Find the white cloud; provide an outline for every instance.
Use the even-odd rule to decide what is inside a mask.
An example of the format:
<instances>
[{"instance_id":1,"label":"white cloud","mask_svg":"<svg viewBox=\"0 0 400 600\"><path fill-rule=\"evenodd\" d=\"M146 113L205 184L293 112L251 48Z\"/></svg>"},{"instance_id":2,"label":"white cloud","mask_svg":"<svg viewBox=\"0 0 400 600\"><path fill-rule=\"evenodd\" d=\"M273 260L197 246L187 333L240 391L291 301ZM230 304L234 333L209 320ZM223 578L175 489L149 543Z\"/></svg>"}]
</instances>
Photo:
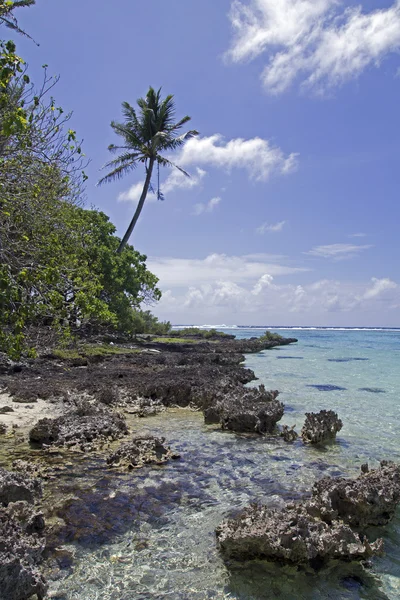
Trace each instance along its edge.
<instances>
[{"instance_id":1,"label":"white cloud","mask_svg":"<svg viewBox=\"0 0 400 600\"><path fill-rule=\"evenodd\" d=\"M161 185L161 190L164 195L178 189L190 189L200 185L207 172L202 169L197 168L193 174L189 177L185 176L183 173L176 169L172 170L166 179ZM139 201L143 187L143 182L134 183L127 191L121 193L118 197L118 201L128 201L136 203ZM147 195L146 202L152 202L157 201L156 194L149 191Z\"/></svg>"},{"instance_id":2,"label":"white cloud","mask_svg":"<svg viewBox=\"0 0 400 600\"><path fill-rule=\"evenodd\" d=\"M397 284L391 280L386 278L382 279L372 278L371 282L371 286L365 292L362 299L368 300L380 296L388 290L394 290L398 288Z\"/></svg>"},{"instance_id":3,"label":"white cloud","mask_svg":"<svg viewBox=\"0 0 400 600\"><path fill-rule=\"evenodd\" d=\"M355 234L351 234L347 237L352 238L358 238L367 237L367 234L363 233L353 233Z\"/></svg>"},{"instance_id":4,"label":"white cloud","mask_svg":"<svg viewBox=\"0 0 400 600\"><path fill-rule=\"evenodd\" d=\"M189 140L178 155L174 159L176 163L185 168L194 165L199 165L219 168L229 171L234 168L247 170L249 178L259 181L265 181L274 174L286 175L297 167L297 154L285 155L281 149L272 145L269 141L257 137L246 140L239 138L225 141L219 133L208 137L197 137Z\"/></svg>"},{"instance_id":5,"label":"white cloud","mask_svg":"<svg viewBox=\"0 0 400 600\"><path fill-rule=\"evenodd\" d=\"M166 288L196 286L204 284L210 284L222 281L227 282L233 282L237 284L248 282L253 285L266 274L274 276L291 274L309 270L304 268L294 267L287 263L285 256L261 254L240 256L230 256L223 254L212 254L203 259L169 258L149 258L147 262L148 268L159 277L161 285Z\"/></svg>"},{"instance_id":6,"label":"white cloud","mask_svg":"<svg viewBox=\"0 0 400 600\"><path fill-rule=\"evenodd\" d=\"M256 233L262 235L268 232L271 233L282 232L283 228L286 223L286 221L282 221L275 224L271 224L265 223L256 229Z\"/></svg>"},{"instance_id":7,"label":"white cloud","mask_svg":"<svg viewBox=\"0 0 400 600\"><path fill-rule=\"evenodd\" d=\"M329 245L323 245L315 247L311 250L305 253L306 254L318 257L331 259L336 260L341 260L351 258L358 255L359 253L372 247L371 245L338 244L333 244Z\"/></svg>"},{"instance_id":8,"label":"white cloud","mask_svg":"<svg viewBox=\"0 0 400 600\"><path fill-rule=\"evenodd\" d=\"M233 44L227 56L235 62L250 60L267 53L267 63L262 75L263 84L270 93L282 93L298 78L302 81L302 85L321 92L331 87L339 85L363 72L370 65L378 66L385 55L400 50L400 1L396 0L391 7L379 9L364 14L361 7L343 8L343 3L335 0L250 0L246 3L234 0L231 7L230 18L234 31Z\"/></svg>"},{"instance_id":9,"label":"white cloud","mask_svg":"<svg viewBox=\"0 0 400 600\"><path fill-rule=\"evenodd\" d=\"M198 137L190 139L179 152L174 155L173 162L188 170L195 167L195 172L188 177L178 170L173 169L161 186L161 190L164 195L179 189L191 189L200 185L207 172L199 166L201 165L225 170L229 172L233 169L244 169L250 178L259 181L266 181L273 175L284 175L288 174L297 168L297 153L292 153L286 156L281 149L273 145L268 141L257 137L246 140L239 138L225 141L219 133L208 137ZM139 182L132 185L128 190L121 193L118 197L118 201L128 201L137 203L142 192L143 182ZM146 201L152 202L157 200L155 193L149 192Z\"/></svg>"},{"instance_id":10,"label":"white cloud","mask_svg":"<svg viewBox=\"0 0 400 600\"><path fill-rule=\"evenodd\" d=\"M255 271L240 274L235 280L233 270L229 270L229 279L219 279L210 271L200 271L200 279L197 283L194 276L188 281L186 286L182 287L182 276L178 274L182 265L169 260L170 269L168 283L172 285L157 308L158 314L176 323L217 323L260 324L264 323L287 324L333 324L352 325L393 324L399 316L395 311L400 309L400 286L390 279L373 278L369 281L360 283L325 279L306 284L278 282L278 277L266 272L254 280ZM171 269L177 273L171 276ZM229 262L229 257L225 257L225 261ZM239 257L230 257L237 261ZM192 267L194 261L188 261ZM161 276L161 287L164 280Z\"/></svg>"},{"instance_id":11,"label":"white cloud","mask_svg":"<svg viewBox=\"0 0 400 600\"><path fill-rule=\"evenodd\" d=\"M214 197L207 203L198 203L194 205L194 210L193 215L198 216L204 213L208 213L212 212L221 201L221 197Z\"/></svg>"}]
</instances>

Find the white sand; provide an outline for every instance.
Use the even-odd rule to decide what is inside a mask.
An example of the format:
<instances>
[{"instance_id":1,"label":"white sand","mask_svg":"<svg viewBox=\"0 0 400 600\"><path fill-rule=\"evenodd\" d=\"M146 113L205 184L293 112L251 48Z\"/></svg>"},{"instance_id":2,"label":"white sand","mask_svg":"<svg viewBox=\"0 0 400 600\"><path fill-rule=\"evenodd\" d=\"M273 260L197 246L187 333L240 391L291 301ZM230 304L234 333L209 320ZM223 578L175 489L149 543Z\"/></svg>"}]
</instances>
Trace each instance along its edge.
<instances>
[{"instance_id":1,"label":"white sand","mask_svg":"<svg viewBox=\"0 0 400 600\"><path fill-rule=\"evenodd\" d=\"M13 402L12 397L6 393L0 393L0 408L7 406L12 408L14 412L0 414L0 423L3 423L8 427L8 433L13 426L17 426L18 430L22 432L31 428L35 425L37 421L45 417L53 418L62 414L62 407L57 403L53 403L39 399L37 402L23 403Z\"/></svg>"}]
</instances>

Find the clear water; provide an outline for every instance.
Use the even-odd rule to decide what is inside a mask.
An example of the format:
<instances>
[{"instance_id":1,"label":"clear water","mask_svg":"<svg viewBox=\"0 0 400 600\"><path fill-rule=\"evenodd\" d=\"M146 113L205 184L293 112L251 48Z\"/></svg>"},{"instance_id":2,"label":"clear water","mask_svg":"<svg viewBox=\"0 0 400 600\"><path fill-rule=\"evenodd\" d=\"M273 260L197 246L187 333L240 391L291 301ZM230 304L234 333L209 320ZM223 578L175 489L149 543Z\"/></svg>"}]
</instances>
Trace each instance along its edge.
<instances>
[{"instance_id":1,"label":"clear water","mask_svg":"<svg viewBox=\"0 0 400 600\"><path fill-rule=\"evenodd\" d=\"M278 389L287 408L283 422L301 429L305 412L325 408L337 411L345 424L336 442L322 450L305 447L299 442L288 446L279 439L235 435L204 426L201 414L179 409L150 419L135 422L135 426L165 436L172 447L181 452L182 460L161 467L141 469L128 475L108 470L100 458L75 459L47 491L70 501L62 515L66 521L67 547L76 552L73 568L53 573L56 579L51 582L50 597L63 600L205 599L270 600L274 599L295 600L349 599L392 600L400 598L400 515L384 529L371 531L370 538L384 536L387 552L385 557L374 560L368 572L353 564L333 564L319 573L258 562L226 567L216 551L214 529L225 516L254 500L278 506L283 500L299 497L309 490L314 480L324 475L356 475L362 463L368 461L374 466L381 459L400 460L400 331L296 331L300 343L247 357L247 364L268 388ZM240 337L262 334L258 331L241 329L233 332ZM342 389L326 391L311 386L335 386ZM367 387L375 391L359 391Z\"/></svg>"}]
</instances>

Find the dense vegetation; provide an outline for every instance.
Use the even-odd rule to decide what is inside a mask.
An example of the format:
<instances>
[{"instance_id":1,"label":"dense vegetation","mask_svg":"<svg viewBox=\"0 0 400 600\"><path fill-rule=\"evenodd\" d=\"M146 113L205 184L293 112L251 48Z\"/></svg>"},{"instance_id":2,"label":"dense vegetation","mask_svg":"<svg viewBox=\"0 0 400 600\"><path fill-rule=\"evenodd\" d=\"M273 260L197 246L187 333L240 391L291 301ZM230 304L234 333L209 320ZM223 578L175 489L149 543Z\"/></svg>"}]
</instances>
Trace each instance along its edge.
<instances>
[{"instance_id":1,"label":"dense vegetation","mask_svg":"<svg viewBox=\"0 0 400 600\"><path fill-rule=\"evenodd\" d=\"M75 334L106 329L131 333L153 332L159 335L169 330L170 324L161 324L149 312L140 310L141 305L159 300L161 293L157 287L157 279L146 267L146 257L127 244L120 250L120 240L115 234L115 228L103 212L83 209L86 160L75 132L68 126L71 116L57 106L51 94L58 78L49 78L45 67L42 84L37 89L31 82L24 62L17 54L14 42L0 41L0 340L0 350L17 359L23 351L34 355L39 340L48 345L69 341ZM21 33L12 10L35 3L30 0L15 2L0 0L0 23Z\"/></svg>"}]
</instances>

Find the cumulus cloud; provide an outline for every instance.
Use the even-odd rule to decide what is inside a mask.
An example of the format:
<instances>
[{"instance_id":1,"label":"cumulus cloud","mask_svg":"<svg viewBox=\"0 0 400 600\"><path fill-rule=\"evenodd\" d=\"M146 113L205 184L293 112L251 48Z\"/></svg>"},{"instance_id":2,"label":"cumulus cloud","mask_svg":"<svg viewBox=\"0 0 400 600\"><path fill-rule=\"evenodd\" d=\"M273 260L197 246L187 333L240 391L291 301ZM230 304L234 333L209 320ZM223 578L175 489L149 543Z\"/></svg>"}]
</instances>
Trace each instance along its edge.
<instances>
[{"instance_id":1,"label":"cumulus cloud","mask_svg":"<svg viewBox=\"0 0 400 600\"><path fill-rule=\"evenodd\" d=\"M280 232L284 229L283 228L286 223L286 221L282 221L275 224L271 224L265 223L256 229L256 233L262 235L266 233L275 233Z\"/></svg>"},{"instance_id":2,"label":"cumulus cloud","mask_svg":"<svg viewBox=\"0 0 400 600\"><path fill-rule=\"evenodd\" d=\"M389 8L379 8L367 13L363 12L361 7L343 7L343 3L336 0L251 0L244 2L233 0L229 17L234 31L233 43L226 56L235 62L251 60L265 53L267 62L262 75L262 82L268 91L275 94L283 92L297 79L306 87L322 92L359 75L370 65L378 66L385 56L400 49L400 0L396 0Z\"/></svg>"},{"instance_id":3,"label":"cumulus cloud","mask_svg":"<svg viewBox=\"0 0 400 600\"><path fill-rule=\"evenodd\" d=\"M266 274L273 276L286 275L307 271L308 269L290 265L285 257L278 255L261 254L238 256L231 256L224 254L212 254L203 259L167 258L152 257L147 260L148 268L159 277L161 285L166 288L196 286L203 284L212 284L218 282L232 282L236 284L247 283L253 285Z\"/></svg>"},{"instance_id":4,"label":"cumulus cloud","mask_svg":"<svg viewBox=\"0 0 400 600\"><path fill-rule=\"evenodd\" d=\"M161 187L163 194L167 194L173 191L181 189L190 189L200 185L203 179L206 175L206 171L197 167L194 173L189 177L186 176L181 172L176 169L172 170ZM136 203L139 201L143 187L143 182L134 183L127 191L121 193L118 197L118 201L128 201ZM153 192L149 191L145 202L153 202L157 200L156 196Z\"/></svg>"},{"instance_id":5,"label":"cumulus cloud","mask_svg":"<svg viewBox=\"0 0 400 600\"><path fill-rule=\"evenodd\" d=\"M318 257L336 260L342 260L352 258L356 256L363 251L373 247L370 245L338 244L332 244L330 245L323 245L315 247L311 250L305 253L309 255Z\"/></svg>"},{"instance_id":6,"label":"cumulus cloud","mask_svg":"<svg viewBox=\"0 0 400 600\"><path fill-rule=\"evenodd\" d=\"M391 280L386 278L382 279L372 278L371 285L365 292L362 299L366 300L371 299L380 296L389 290L396 290L398 287L396 283Z\"/></svg>"},{"instance_id":7,"label":"cumulus cloud","mask_svg":"<svg viewBox=\"0 0 400 600\"><path fill-rule=\"evenodd\" d=\"M197 137L189 140L178 155L174 159L176 163L186 168L195 165L205 166L223 169L227 171L234 169L244 169L248 174L249 178L259 181L265 181L275 174L285 175L297 168L297 154L293 153L286 156L280 148L274 146L268 141L258 137L246 140L239 138L226 141L219 133L208 137Z\"/></svg>"},{"instance_id":8,"label":"cumulus cloud","mask_svg":"<svg viewBox=\"0 0 400 600\"><path fill-rule=\"evenodd\" d=\"M192 279L187 287L169 288L168 292L162 299L158 309L164 317L178 322L195 323L235 322L239 324L251 323L300 324L362 324L363 315L368 325L373 317L374 323L391 324L386 319L394 321L397 315L394 311L400 309L400 286L389 279L373 278L369 281L361 283L324 279L306 284L279 282L277 277L265 272L256 280L249 277L240 280L219 280L214 277L204 277L204 272L200 282L194 283Z\"/></svg>"},{"instance_id":9,"label":"cumulus cloud","mask_svg":"<svg viewBox=\"0 0 400 600\"><path fill-rule=\"evenodd\" d=\"M214 197L207 203L198 203L194 205L194 209L193 213L196 217L204 213L209 213L213 211L218 205L221 201L221 197Z\"/></svg>"}]
</instances>

